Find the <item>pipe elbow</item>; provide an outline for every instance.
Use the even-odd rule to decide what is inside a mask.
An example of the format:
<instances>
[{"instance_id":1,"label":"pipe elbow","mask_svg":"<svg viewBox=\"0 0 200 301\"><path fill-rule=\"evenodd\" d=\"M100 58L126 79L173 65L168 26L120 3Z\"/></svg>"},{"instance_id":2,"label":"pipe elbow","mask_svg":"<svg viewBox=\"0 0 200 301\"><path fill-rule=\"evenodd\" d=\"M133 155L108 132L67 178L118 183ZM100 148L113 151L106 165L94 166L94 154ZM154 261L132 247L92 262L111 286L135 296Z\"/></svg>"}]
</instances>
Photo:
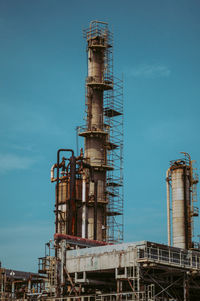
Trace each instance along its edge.
<instances>
[{"instance_id":1,"label":"pipe elbow","mask_svg":"<svg viewBox=\"0 0 200 301\"><path fill-rule=\"evenodd\" d=\"M51 182L55 182L56 180L56 178L54 178L54 170L57 166L57 164L54 164L51 168Z\"/></svg>"}]
</instances>

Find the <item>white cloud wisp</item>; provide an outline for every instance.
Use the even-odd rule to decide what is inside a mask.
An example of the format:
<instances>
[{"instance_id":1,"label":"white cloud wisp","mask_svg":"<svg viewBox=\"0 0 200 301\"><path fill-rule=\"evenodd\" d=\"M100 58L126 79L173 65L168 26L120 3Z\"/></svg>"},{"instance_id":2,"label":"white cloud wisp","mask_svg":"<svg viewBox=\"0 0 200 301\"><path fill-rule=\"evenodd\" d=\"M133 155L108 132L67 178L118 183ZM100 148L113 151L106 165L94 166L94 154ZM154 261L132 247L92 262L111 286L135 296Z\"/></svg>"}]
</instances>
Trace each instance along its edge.
<instances>
[{"instance_id":1,"label":"white cloud wisp","mask_svg":"<svg viewBox=\"0 0 200 301\"><path fill-rule=\"evenodd\" d=\"M132 69L130 73L132 77L141 78L153 79L156 78L166 78L170 76L171 72L171 70L167 66L159 64L152 65L148 64L142 64Z\"/></svg>"},{"instance_id":2,"label":"white cloud wisp","mask_svg":"<svg viewBox=\"0 0 200 301\"><path fill-rule=\"evenodd\" d=\"M29 169L35 161L35 159L27 157L20 156L13 154L4 154L0 153L0 173L9 172L7 171L13 170L17 170L15 169L22 170Z\"/></svg>"}]
</instances>

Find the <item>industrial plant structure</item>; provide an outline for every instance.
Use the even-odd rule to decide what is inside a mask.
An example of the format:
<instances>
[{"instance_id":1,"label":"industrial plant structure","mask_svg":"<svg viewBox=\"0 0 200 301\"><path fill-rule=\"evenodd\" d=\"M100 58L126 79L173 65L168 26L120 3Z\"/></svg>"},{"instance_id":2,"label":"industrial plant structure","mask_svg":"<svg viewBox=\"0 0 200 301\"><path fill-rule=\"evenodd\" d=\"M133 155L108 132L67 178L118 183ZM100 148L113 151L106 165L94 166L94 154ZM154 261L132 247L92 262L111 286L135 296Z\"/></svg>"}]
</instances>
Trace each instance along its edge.
<instances>
[{"instance_id":1,"label":"industrial plant structure","mask_svg":"<svg viewBox=\"0 0 200 301\"><path fill-rule=\"evenodd\" d=\"M198 179L189 155L185 152L183 159L171 161L167 174L168 245L145 241L129 243L122 243L123 239L123 88L122 81L113 76L113 36L105 22L91 21L89 29L84 31L87 47L88 73L86 79L85 107L86 107L85 125L78 127L78 133L80 137L84 137L84 148L77 154L71 149L64 148L58 150L56 163L51 167L51 182L55 182L55 229L54 240L48 242L45 246L45 256L39 259L39 269L38 274L25 274L0 268L0 300L37 300L98 301L200 301L200 246L193 241L194 217L199 215L196 204L196 186Z\"/></svg>"},{"instance_id":2,"label":"industrial plant structure","mask_svg":"<svg viewBox=\"0 0 200 301\"><path fill-rule=\"evenodd\" d=\"M122 81L113 77L113 37L106 23L96 21L91 23L90 28L84 31L84 36L87 42L87 50L88 74L86 78L85 99L86 125L78 127L78 132L79 136L84 137L84 153L82 149L76 158L73 150L65 149L58 150L57 161L52 167L51 174L51 181L56 183L56 207L55 211L56 215L56 234L71 235L89 239L115 243L123 241L123 176L122 172L123 162L123 100ZM54 172L55 168L57 173L55 178ZM61 152L64 157L60 160Z\"/></svg>"}]
</instances>

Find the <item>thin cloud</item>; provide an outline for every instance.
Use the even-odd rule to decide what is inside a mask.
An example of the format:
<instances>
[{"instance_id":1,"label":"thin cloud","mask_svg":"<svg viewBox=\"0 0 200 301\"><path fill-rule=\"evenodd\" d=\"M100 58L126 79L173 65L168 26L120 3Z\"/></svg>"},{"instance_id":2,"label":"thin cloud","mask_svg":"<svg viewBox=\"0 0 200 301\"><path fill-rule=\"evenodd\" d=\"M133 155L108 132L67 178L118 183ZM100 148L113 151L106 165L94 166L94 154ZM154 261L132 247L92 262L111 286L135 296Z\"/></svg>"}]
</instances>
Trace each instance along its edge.
<instances>
[{"instance_id":1,"label":"thin cloud","mask_svg":"<svg viewBox=\"0 0 200 301\"><path fill-rule=\"evenodd\" d=\"M152 79L157 78L166 78L170 76L171 72L171 70L165 65L158 64L152 65L147 64L143 64L136 67L131 70L131 76L138 78L148 78Z\"/></svg>"},{"instance_id":2,"label":"thin cloud","mask_svg":"<svg viewBox=\"0 0 200 301\"><path fill-rule=\"evenodd\" d=\"M19 156L14 154L4 154L0 153L0 173L8 172L12 170L24 170L28 169L34 164L36 160L32 158L28 157Z\"/></svg>"},{"instance_id":3,"label":"thin cloud","mask_svg":"<svg viewBox=\"0 0 200 301\"><path fill-rule=\"evenodd\" d=\"M188 125L185 121L186 120L178 119L176 120L164 120L158 121L153 123L144 129L143 136L150 140L154 143L156 142L167 141L174 141L174 143L184 141L186 135L187 137L191 136L193 124Z\"/></svg>"},{"instance_id":4,"label":"thin cloud","mask_svg":"<svg viewBox=\"0 0 200 301\"><path fill-rule=\"evenodd\" d=\"M41 135L47 133L51 130L51 135L63 135L66 133L62 127L58 126L54 120L54 117L40 112L35 108L30 109L30 108L20 105L18 105L18 101L15 102L10 100L7 102L1 100L0 107L1 119L2 126L0 129L0 134L5 134L10 131L14 132L27 133L38 133Z\"/></svg>"},{"instance_id":5,"label":"thin cloud","mask_svg":"<svg viewBox=\"0 0 200 301\"><path fill-rule=\"evenodd\" d=\"M25 145L12 144L8 146L11 147L16 150L20 150L24 151L33 152L34 150L34 146L32 145L27 145L29 144Z\"/></svg>"},{"instance_id":6,"label":"thin cloud","mask_svg":"<svg viewBox=\"0 0 200 301\"><path fill-rule=\"evenodd\" d=\"M52 227L52 224L48 223L50 222L37 221L34 222L30 222L30 224L25 226L21 224L21 225L18 224L14 226L1 226L2 232L1 230L0 235L1 241L7 237L11 236L9 235L14 235L14 236L18 235L19 236L23 236L30 235L30 232L33 236L35 234L47 232L48 233Z\"/></svg>"},{"instance_id":7,"label":"thin cloud","mask_svg":"<svg viewBox=\"0 0 200 301\"><path fill-rule=\"evenodd\" d=\"M44 222L34 220L36 221L31 221L27 224L19 224L19 222L8 226L1 225L0 237L0 241L1 259L3 266L10 267L17 270L31 271L37 272L37 258L43 254L44 242L48 240L51 236L53 232L53 224L49 222Z\"/></svg>"}]
</instances>

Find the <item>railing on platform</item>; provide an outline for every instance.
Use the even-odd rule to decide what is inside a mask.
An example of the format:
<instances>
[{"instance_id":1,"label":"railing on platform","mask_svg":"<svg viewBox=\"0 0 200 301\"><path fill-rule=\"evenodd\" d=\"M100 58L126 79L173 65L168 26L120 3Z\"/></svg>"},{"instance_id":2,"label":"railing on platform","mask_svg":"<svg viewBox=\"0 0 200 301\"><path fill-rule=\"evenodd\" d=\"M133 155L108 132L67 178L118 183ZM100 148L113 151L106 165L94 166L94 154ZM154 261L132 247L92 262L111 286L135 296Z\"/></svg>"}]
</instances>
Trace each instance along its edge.
<instances>
[{"instance_id":1,"label":"railing on platform","mask_svg":"<svg viewBox=\"0 0 200 301\"><path fill-rule=\"evenodd\" d=\"M144 292L121 292L123 293L118 293L104 294L98 295L72 296L65 297L59 298L42 298L39 300L44 301L146 301L146 293Z\"/></svg>"},{"instance_id":2,"label":"railing on platform","mask_svg":"<svg viewBox=\"0 0 200 301\"><path fill-rule=\"evenodd\" d=\"M194 270L200 269L200 253L190 250L185 250L181 249L179 250L175 248L169 247L163 248L160 246L148 246L148 243L145 248L146 249L138 249L138 260L141 261L149 261L162 264L169 265L178 266L183 268L196 269Z\"/></svg>"}]
</instances>

